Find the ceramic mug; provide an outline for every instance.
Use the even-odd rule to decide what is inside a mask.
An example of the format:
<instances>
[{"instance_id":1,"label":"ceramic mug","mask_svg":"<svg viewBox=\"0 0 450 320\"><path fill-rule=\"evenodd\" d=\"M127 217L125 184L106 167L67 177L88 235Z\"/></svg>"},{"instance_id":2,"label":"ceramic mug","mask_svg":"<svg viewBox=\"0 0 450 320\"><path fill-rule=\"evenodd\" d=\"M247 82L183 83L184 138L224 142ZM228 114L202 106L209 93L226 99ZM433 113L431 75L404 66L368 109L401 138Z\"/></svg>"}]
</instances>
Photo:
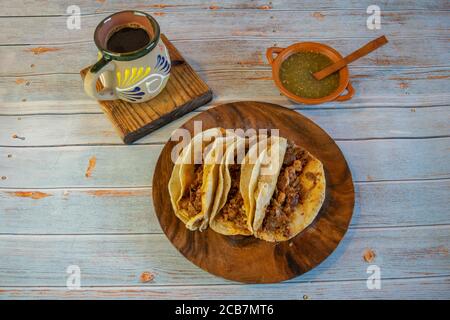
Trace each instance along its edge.
<instances>
[{"instance_id":1,"label":"ceramic mug","mask_svg":"<svg viewBox=\"0 0 450 320\"><path fill-rule=\"evenodd\" d=\"M170 75L171 63L167 48L160 37L160 27L154 18L143 12L133 10L118 12L104 19L97 27L94 34L94 40L99 52L99 60L87 73L84 80L84 89L88 95L98 100L112 100L119 99L134 103L145 102L157 96L164 88ZM150 39L147 45L137 50L131 52L119 53L108 50L107 43L109 37L123 27L143 28L148 34ZM97 92L96 84L99 78L105 88Z\"/></svg>"}]
</instances>

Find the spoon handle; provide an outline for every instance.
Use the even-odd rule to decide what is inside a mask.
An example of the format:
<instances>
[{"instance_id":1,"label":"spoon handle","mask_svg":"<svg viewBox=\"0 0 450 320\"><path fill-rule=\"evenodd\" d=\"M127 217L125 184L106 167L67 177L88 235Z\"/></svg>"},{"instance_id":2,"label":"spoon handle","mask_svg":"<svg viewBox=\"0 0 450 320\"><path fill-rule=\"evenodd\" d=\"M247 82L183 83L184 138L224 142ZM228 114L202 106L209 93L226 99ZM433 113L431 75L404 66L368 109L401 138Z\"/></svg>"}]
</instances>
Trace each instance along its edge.
<instances>
[{"instance_id":1,"label":"spoon handle","mask_svg":"<svg viewBox=\"0 0 450 320\"><path fill-rule=\"evenodd\" d=\"M382 46L388 42L387 38L384 35L368 43L362 47L340 60L321 70L317 72L313 73L313 75L317 80L321 80L331 74L342 68L348 64L366 55Z\"/></svg>"}]
</instances>

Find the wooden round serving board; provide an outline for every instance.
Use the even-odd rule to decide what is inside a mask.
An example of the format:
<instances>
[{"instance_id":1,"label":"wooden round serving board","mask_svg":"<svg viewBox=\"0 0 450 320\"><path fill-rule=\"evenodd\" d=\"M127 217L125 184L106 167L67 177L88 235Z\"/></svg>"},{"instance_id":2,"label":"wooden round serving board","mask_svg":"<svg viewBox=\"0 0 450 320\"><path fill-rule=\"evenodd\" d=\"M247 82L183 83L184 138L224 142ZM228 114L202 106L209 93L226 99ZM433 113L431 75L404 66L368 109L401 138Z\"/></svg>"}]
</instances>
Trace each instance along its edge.
<instances>
[{"instance_id":1,"label":"wooden round serving board","mask_svg":"<svg viewBox=\"0 0 450 320\"><path fill-rule=\"evenodd\" d=\"M160 155L153 178L153 199L156 213L163 231L171 242L187 259L208 272L227 279L250 283L273 283L289 279L307 272L319 264L332 253L346 232L352 216L354 204L354 189L350 171L343 155L333 139L323 130L310 120L294 111L277 105L260 102L237 102L218 106L202 113L185 123L182 127L190 130L192 135L194 121L202 121L202 130L214 127L222 127L226 129L280 129L280 135L307 149L323 163L326 180L326 197L323 205L314 222L307 228L289 241L274 243L263 241L250 236L226 236L216 233L210 228L202 232L188 230L182 222L175 216L171 206L168 189L168 182L172 171L171 150L179 141L168 141Z\"/></svg>"}]
</instances>

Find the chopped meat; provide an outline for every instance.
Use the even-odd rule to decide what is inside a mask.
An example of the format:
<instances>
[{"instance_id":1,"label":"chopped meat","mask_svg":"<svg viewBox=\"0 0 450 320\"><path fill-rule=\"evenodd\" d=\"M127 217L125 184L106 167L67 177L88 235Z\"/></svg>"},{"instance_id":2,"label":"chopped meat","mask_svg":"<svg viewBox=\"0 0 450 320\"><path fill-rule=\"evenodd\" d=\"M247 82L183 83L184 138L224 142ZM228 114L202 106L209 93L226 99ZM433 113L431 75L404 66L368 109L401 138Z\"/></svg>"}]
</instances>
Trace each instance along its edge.
<instances>
[{"instance_id":1,"label":"chopped meat","mask_svg":"<svg viewBox=\"0 0 450 320\"><path fill-rule=\"evenodd\" d=\"M299 172L296 172L296 171L293 166L287 166L285 169L285 174L287 174L289 182L289 184L293 184L292 183L299 174Z\"/></svg>"},{"instance_id":2,"label":"chopped meat","mask_svg":"<svg viewBox=\"0 0 450 320\"><path fill-rule=\"evenodd\" d=\"M295 160L293 163L293 168L294 168L296 172L301 172L303 168L303 164L301 160Z\"/></svg>"},{"instance_id":3,"label":"chopped meat","mask_svg":"<svg viewBox=\"0 0 450 320\"><path fill-rule=\"evenodd\" d=\"M298 205L300 198L300 194L296 192L297 191L293 188L292 187L293 192L289 193L288 194L286 201L286 206L291 209L293 209Z\"/></svg>"},{"instance_id":4,"label":"chopped meat","mask_svg":"<svg viewBox=\"0 0 450 320\"><path fill-rule=\"evenodd\" d=\"M221 211L221 218L225 221L231 221L238 227L245 228L247 220L246 214L245 213L243 199L239 192L235 197L228 201L224 206Z\"/></svg>"},{"instance_id":5,"label":"chopped meat","mask_svg":"<svg viewBox=\"0 0 450 320\"><path fill-rule=\"evenodd\" d=\"M287 147L283 162L283 166L285 165L290 166L296 160L300 160L300 162L304 165L305 165L307 161L307 157L306 156L307 154L305 150L297 146L293 143L289 141ZM298 167L298 164L294 166Z\"/></svg>"},{"instance_id":6,"label":"chopped meat","mask_svg":"<svg viewBox=\"0 0 450 320\"><path fill-rule=\"evenodd\" d=\"M296 160L296 154L294 153L294 149L288 146L288 147L285 154L283 162L283 165L289 165L294 161Z\"/></svg>"},{"instance_id":7,"label":"chopped meat","mask_svg":"<svg viewBox=\"0 0 450 320\"><path fill-rule=\"evenodd\" d=\"M201 189L203 176L203 165L195 165L194 179L186 190L180 202L180 207L185 210L186 210L189 217L193 217L202 211L202 205L201 201L202 197L202 193Z\"/></svg>"},{"instance_id":8,"label":"chopped meat","mask_svg":"<svg viewBox=\"0 0 450 320\"><path fill-rule=\"evenodd\" d=\"M232 193L237 193L239 190L240 179L241 167L239 164L232 164L228 166L231 182L230 194L232 190L234 192Z\"/></svg>"},{"instance_id":9,"label":"chopped meat","mask_svg":"<svg viewBox=\"0 0 450 320\"><path fill-rule=\"evenodd\" d=\"M308 153L303 149L288 141L288 144L283 163L277 182L276 189L266 210L262 226L263 230L273 232L281 232L281 234L287 237L290 235L289 225L290 221L290 216L297 206L302 200L302 188L300 182L300 176L304 168L308 161Z\"/></svg>"},{"instance_id":10,"label":"chopped meat","mask_svg":"<svg viewBox=\"0 0 450 320\"><path fill-rule=\"evenodd\" d=\"M283 172L282 174L280 171L280 174L278 178L277 184L277 188L282 191L286 189L288 187L289 183L289 178L287 172Z\"/></svg>"},{"instance_id":11,"label":"chopped meat","mask_svg":"<svg viewBox=\"0 0 450 320\"><path fill-rule=\"evenodd\" d=\"M300 176L297 176L291 183L291 187L295 187L299 186L300 182Z\"/></svg>"},{"instance_id":12,"label":"chopped meat","mask_svg":"<svg viewBox=\"0 0 450 320\"><path fill-rule=\"evenodd\" d=\"M281 230L284 234L289 235L289 215L284 212L281 204L276 199L272 198L270 203L266 210L266 215L263 222L263 230L272 231Z\"/></svg>"},{"instance_id":13,"label":"chopped meat","mask_svg":"<svg viewBox=\"0 0 450 320\"><path fill-rule=\"evenodd\" d=\"M220 216L224 221L231 221L238 227L245 228L247 220L244 208L243 198L239 190L241 168L240 164L232 164L228 166L231 180L231 186L227 196L227 200L223 208L221 209Z\"/></svg>"},{"instance_id":14,"label":"chopped meat","mask_svg":"<svg viewBox=\"0 0 450 320\"><path fill-rule=\"evenodd\" d=\"M278 192L277 201L279 203L283 203L285 201L286 195L284 192L280 191Z\"/></svg>"}]
</instances>

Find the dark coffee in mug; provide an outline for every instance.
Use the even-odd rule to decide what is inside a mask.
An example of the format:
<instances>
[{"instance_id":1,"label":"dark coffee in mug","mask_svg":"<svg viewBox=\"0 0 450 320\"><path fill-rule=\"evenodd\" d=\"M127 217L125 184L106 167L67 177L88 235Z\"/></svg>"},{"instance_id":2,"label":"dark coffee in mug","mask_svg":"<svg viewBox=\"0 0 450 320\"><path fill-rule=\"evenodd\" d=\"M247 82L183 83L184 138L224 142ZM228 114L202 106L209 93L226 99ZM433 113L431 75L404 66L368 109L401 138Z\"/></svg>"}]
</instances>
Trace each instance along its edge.
<instances>
[{"instance_id":1,"label":"dark coffee in mug","mask_svg":"<svg viewBox=\"0 0 450 320\"><path fill-rule=\"evenodd\" d=\"M132 52L140 49L146 46L150 42L150 37L146 30L142 28L133 26L122 26L122 27L111 33L107 41L107 49L112 52L121 53Z\"/></svg>"}]
</instances>

